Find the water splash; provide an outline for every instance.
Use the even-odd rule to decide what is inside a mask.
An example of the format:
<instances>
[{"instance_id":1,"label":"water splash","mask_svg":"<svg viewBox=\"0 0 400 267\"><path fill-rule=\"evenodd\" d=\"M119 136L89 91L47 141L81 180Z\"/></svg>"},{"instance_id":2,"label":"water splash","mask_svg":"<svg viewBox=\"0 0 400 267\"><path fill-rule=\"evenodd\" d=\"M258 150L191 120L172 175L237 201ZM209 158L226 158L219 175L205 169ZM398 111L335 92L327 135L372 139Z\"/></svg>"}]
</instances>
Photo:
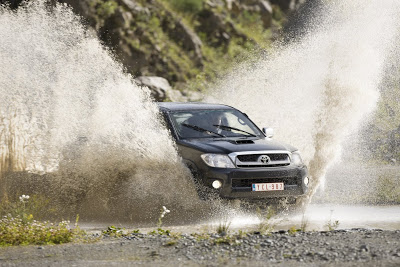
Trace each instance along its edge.
<instances>
[{"instance_id":1,"label":"water splash","mask_svg":"<svg viewBox=\"0 0 400 267\"><path fill-rule=\"evenodd\" d=\"M329 166L340 158L342 143L346 136L357 128L374 108L379 97L379 84L382 77L386 58L390 57L389 51L394 47L394 40L399 30L400 2L392 0L383 1L358 1L324 1L319 18L311 19L310 23L319 23L310 28L302 38L289 44L278 44L266 58L252 65L243 65L217 85L218 90L206 99L211 102L223 102L239 108L250 115L258 125L274 127L278 138L298 147L309 167L311 178L310 197L319 186L324 183L325 174Z\"/></svg>"},{"instance_id":2,"label":"water splash","mask_svg":"<svg viewBox=\"0 0 400 267\"><path fill-rule=\"evenodd\" d=\"M68 7L60 4L50 6L44 1L31 1L23 5L16 12L0 6L0 103L0 180L2 197L26 193L40 187L39 193L46 193L51 200L74 215L81 211L83 216L93 214L104 218L124 214L133 217L158 216L159 207L165 205L179 209L189 209L196 204L196 194L188 179L188 171L183 167L169 134L158 118L158 108L151 98L148 89L138 87L100 43L86 32L79 19Z\"/></svg>"}]
</instances>

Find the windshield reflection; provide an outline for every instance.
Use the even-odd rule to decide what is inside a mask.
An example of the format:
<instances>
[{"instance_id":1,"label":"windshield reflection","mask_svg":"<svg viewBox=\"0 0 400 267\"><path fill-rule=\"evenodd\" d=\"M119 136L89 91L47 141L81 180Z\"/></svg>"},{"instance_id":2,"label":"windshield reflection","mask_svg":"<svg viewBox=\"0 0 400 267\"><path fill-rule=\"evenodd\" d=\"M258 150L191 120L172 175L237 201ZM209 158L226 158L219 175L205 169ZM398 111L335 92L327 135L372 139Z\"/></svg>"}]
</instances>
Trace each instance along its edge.
<instances>
[{"instance_id":1,"label":"windshield reflection","mask_svg":"<svg viewBox=\"0 0 400 267\"><path fill-rule=\"evenodd\" d=\"M180 138L208 138L223 137L221 138L230 137L261 137L263 136L259 129L243 114L236 110L191 110L189 111L181 111L171 112L170 114L172 122Z\"/></svg>"}]
</instances>

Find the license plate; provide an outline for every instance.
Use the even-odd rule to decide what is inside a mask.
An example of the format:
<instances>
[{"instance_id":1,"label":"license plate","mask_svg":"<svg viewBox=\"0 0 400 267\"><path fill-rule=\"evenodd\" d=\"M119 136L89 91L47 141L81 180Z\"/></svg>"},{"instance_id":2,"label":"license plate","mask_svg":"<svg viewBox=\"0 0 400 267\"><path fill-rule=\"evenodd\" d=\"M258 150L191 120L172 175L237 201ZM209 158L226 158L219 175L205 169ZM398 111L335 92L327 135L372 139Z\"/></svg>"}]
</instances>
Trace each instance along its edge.
<instances>
[{"instance_id":1,"label":"license plate","mask_svg":"<svg viewBox=\"0 0 400 267\"><path fill-rule=\"evenodd\" d=\"M282 182L278 183L262 183L252 184L252 191L277 191L284 190L284 183Z\"/></svg>"}]
</instances>

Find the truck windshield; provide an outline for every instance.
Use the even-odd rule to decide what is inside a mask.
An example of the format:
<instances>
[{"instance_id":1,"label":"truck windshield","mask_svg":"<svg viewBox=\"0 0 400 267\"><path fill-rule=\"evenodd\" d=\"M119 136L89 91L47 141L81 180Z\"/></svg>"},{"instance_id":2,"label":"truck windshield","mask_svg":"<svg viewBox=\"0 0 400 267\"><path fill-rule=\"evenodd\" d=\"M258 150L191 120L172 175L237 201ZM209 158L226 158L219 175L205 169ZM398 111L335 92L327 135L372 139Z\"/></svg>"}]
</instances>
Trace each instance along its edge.
<instances>
[{"instance_id":1,"label":"truck windshield","mask_svg":"<svg viewBox=\"0 0 400 267\"><path fill-rule=\"evenodd\" d=\"M231 110L201 110L179 111L171 112L170 115L172 122L180 138L184 139L187 138L204 138L227 137L259 137L263 136L259 129L242 113L233 109Z\"/></svg>"}]
</instances>

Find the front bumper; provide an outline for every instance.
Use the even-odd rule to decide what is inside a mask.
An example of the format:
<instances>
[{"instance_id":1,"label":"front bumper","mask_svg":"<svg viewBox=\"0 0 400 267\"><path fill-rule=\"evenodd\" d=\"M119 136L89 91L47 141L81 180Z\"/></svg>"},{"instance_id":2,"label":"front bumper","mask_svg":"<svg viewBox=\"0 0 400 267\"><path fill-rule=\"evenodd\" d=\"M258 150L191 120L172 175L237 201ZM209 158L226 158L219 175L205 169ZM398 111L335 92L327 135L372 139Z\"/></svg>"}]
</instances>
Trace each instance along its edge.
<instances>
[{"instance_id":1,"label":"front bumper","mask_svg":"<svg viewBox=\"0 0 400 267\"><path fill-rule=\"evenodd\" d=\"M291 197L298 197L306 194L308 187L304 182L304 178L307 177L308 173L306 166L286 166L282 167L254 168L237 168L233 169L213 168L206 170L203 177L205 185L211 187L212 182L219 179L222 183L222 187L218 189L219 194L222 198L235 199L242 199L253 200L270 198ZM284 182L284 190L278 191L265 191L259 192L252 191L252 183L273 183L276 182Z\"/></svg>"}]
</instances>

